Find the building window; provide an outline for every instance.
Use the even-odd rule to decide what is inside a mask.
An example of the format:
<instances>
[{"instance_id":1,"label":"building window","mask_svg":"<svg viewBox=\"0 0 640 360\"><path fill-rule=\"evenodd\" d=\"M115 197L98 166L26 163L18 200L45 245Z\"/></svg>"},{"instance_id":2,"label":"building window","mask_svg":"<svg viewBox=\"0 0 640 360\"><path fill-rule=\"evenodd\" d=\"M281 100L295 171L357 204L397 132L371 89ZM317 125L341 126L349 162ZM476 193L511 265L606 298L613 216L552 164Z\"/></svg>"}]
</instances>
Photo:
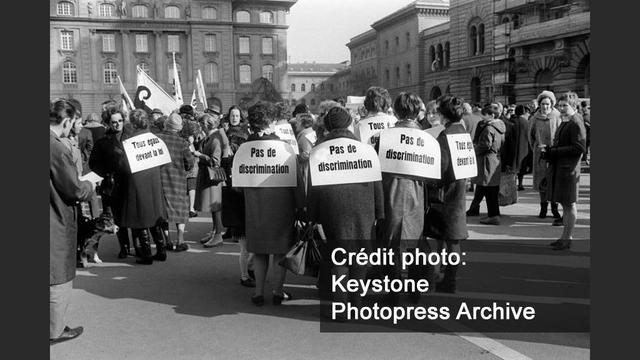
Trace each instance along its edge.
<instances>
[{"instance_id":1,"label":"building window","mask_svg":"<svg viewBox=\"0 0 640 360\"><path fill-rule=\"evenodd\" d=\"M263 65L262 68L262 76L271 82L273 82L273 77L274 69L273 65Z\"/></svg>"},{"instance_id":2,"label":"building window","mask_svg":"<svg viewBox=\"0 0 640 360\"><path fill-rule=\"evenodd\" d=\"M148 39L147 34L137 34L135 35L136 47L136 52L141 53L147 53L148 51Z\"/></svg>"},{"instance_id":3,"label":"building window","mask_svg":"<svg viewBox=\"0 0 640 360\"><path fill-rule=\"evenodd\" d=\"M239 37L239 53L242 54L249 54L250 52L250 38L246 36L243 36Z\"/></svg>"},{"instance_id":4,"label":"building window","mask_svg":"<svg viewBox=\"0 0 640 360\"><path fill-rule=\"evenodd\" d=\"M210 62L205 65L205 78L204 80L206 84L212 84L219 83L219 75L218 66L216 63Z\"/></svg>"},{"instance_id":5,"label":"building window","mask_svg":"<svg viewBox=\"0 0 640 360\"><path fill-rule=\"evenodd\" d=\"M292 83L291 86L291 92L295 92L296 91L296 87L295 83Z\"/></svg>"},{"instance_id":6,"label":"building window","mask_svg":"<svg viewBox=\"0 0 640 360\"><path fill-rule=\"evenodd\" d=\"M99 9L99 16L102 17L114 17L115 11L115 9L113 5L109 4L100 4Z\"/></svg>"},{"instance_id":7,"label":"building window","mask_svg":"<svg viewBox=\"0 0 640 360\"><path fill-rule=\"evenodd\" d=\"M397 35L395 38L395 44L396 48L399 48L400 44L399 38Z\"/></svg>"},{"instance_id":8,"label":"building window","mask_svg":"<svg viewBox=\"0 0 640 360\"><path fill-rule=\"evenodd\" d=\"M407 49L411 48L410 47L410 42L411 42L410 38L410 34L408 31L406 34L406 41Z\"/></svg>"},{"instance_id":9,"label":"building window","mask_svg":"<svg viewBox=\"0 0 640 360\"><path fill-rule=\"evenodd\" d=\"M304 84L301 84L301 91L304 92L306 91L306 84L302 83Z\"/></svg>"},{"instance_id":10,"label":"building window","mask_svg":"<svg viewBox=\"0 0 640 360\"><path fill-rule=\"evenodd\" d=\"M385 55L388 55L389 47L389 41L387 40L385 40Z\"/></svg>"},{"instance_id":11,"label":"building window","mask_svg":"<svg viewBox=\"0 0 640 360\"><path fill-rule=\"evenodd\" d=\"M438 44L436 48L437 68L437 70L441 70L443 67L443 56L444 56L442 44Z\"/></svg>"},{"instance_id":12,"label":"building window","mask_svg":"<svg viewBox=\"0 0 640 360\"><path fill-rule=\"evenodd\" d=\"M260 13L260 23L272 24L274 22L273 13L268 11L264 11Z\"/></svg>"},{"instance_id":13,"label":"building window","mask_svg":"<svg viewBox=\"0 0 640 360\"><path fill-rule=\"evenodd\" d=\"M444 65L447 69L449 67L450 63L450 43L448 42L446 42L444 48Z\"/></svg>"},{"instance_id":14,"label":"building window","mask_svg":"<svg viewBox=\"0 0 640 360\"><path fill-rule=\"evenodd\" d=\"M72 3L66 1L62 1L57 4L57 15L64 16L73 16L74 14L74 7Z\"/></svg>"},{"instance_id":15,"label":"building window","mask_svg":"<svg viewBox=\"0 0 640 360\"><path fill-rule=\"evenodd\" d=\"M204 7L202 11L202 18L205 19L216 19L217 17L217 12L216 8L212 7Z\"/></svg>"},{"instance_id":16,"label":"building window","mask_svg":"<svg viewBox=\"0 0 640 360\"><path fill-rule=\"evenodd\" d=\"M269 37L263 37L262 40L262 53L265 54L273 54L273 38Z\"/></svg>"},{"instance_id":17,"label":"building window","mask_svg":"<svg viewBox=\"0 0 640 360\"><path fill-rule=\"evenodd\" d=\"M180 9L176 6L167 6L166 8L165 6L164 16L165 18L176 19L180 18Z\"/></svg>"},{"instance_id":18,"label":"building window","mask_svg":"<svg viewBox=\"0 0 640 360\"><path fill-rule=\"evenodd\" d=\"M411 66L411 64L407 64L407 83L411 83L412 79Z\"/></svg>"},{"instance_id":19,"label":"building window","mask_svg":"<svg viewBox=\"0 0 640 360\"><path fill-rule=\"evenodd\" d=\"M205 52L213 52L217 51L217 38L215 34L206 34L205 37L204 46Z\"/></svg>"},{"instance_id":20,"label":"building window","mask_svg":"<svg viewBox=\"0 0 640 360\"><path fill-rule=\"evenodd\" d=\"M251 82L251 66L249 65L240 65L239 67L240 83L243 84L250 84Z\"/></svg>"},{"instance_id":21,"label":"building window","mask_svg":"<svg viewBox=\"0 0 640 360\"><path fill-rule=\"evenodd\" d=\"M481 83L479 78L478 77L474 77L471 81L471 99L472 103L480 103L481 99Z\"/></svg>"},{"instance_id":22,"label":"building window","mask_svg":"<svg viewBox=\"0 0 640 360\"><path fill-rule=\"evenodd\" d=\"M104 83L107 84L113 84L117 82L117 73L116 64L112 62L106 62L104 65Z\"/></svg>"},{"instance_id":23,"label":"building window","mask_svg":"<svg viewBox=\"0 0 640 360\"><path fill-rule=\"evenodd\" d=\"M469 52L470 56L473 56L477 54L477 29L475 25L474 25L470 27L469 36Z\"/></svg>"},{"instance_id":24,"label":"building window","mask_svg":"<svg viewBox=\"0 0 640 360\"><path fill-rule=\"evenodd\" d=\"M436 66L435 62L436 58L435 48L433 45L429 47L429 69L430 67L431 71L435 71L435 66Z\"/></svg>"},{"instance_id":25,"label":"building window","mask_svg":"<svg viewBox=\"0 0 640 360\"><path fill-rule=\"evenodd\" d=\"M478 27L478 52L481 54L485 53L484 52L485 45L484 42L485 33L484 28L484 24L480 24Z\"/></svg>"},{"instance_id":26,"label":"building window","mask_svg":"<svg viewBox=\"0 0 640 360\"><path fill-rule=\"evenodd\" d=\"M243 11L245 10L236 12L236 22L241 23L250 23L250 13L247 11Z\"/></svg>"},{"instance_id":27,"label":"building window","mask_svg":"<svg viewBox=\"0 0 640 360\"><path fill-rule=\"evenodd\" d=\"M168 66L168 83L170 84L174 84L174 77L173 66L173 62L171 61ZM181 65L178 63L176 63L177 73L178 71L178 76L179 80L182 79L181 69Z\"/></svg>"},{"instance_id":28,"label":"building window","mask_svg":"<svg viewBox=\"0 0 640 360\"><path fill-rule=\"evenodd\" d=\"M300 101L301 104L306 105L306 99L302 98Z\"/></svg>"},{"instance_id":29,"label":"building window","mask_svg":"<svg viewBox=\"0 0 640 360\"><path fill-rule=\"evenodd\" d=\"M65 61L63 65L62 70L62 75L63 83L66 84L76 84L77 82L77 70L76 66L73 62L69 61Z\"/></svg>"},{"instance_id":30,"label":"building window","mask_svg":"<svg viewBox=\"0 0 640 360\"><path fill-rule=\"evenodd\" d=\"M115 35L113 34L103 34L102 37L102 51L105 52L114 52L115 50Z\"/></svg>"},{"instance_id":31,"label":"building window","mask_svg":"<svg viewBox=\"0 0 640 360\"><path fill-rule=\"evenodd\" d=\"M312 83L311 86L311 90L313 93L316 89L316 87L314 83Z\"/></svg>"},{"instance_id":32,"label":"building window","mask_svg":"<svg viewBox=\"0 0 640 360\"><path fill-rule=\"evenodd\" d=\"M179 35L168 35L168 52L179 52L180 48Z\"/></svg>"},{"instance_id":33,"label":"building window","mask_svg":"<svg viewBox=\"0 0 640 360\"><path fill-rule=\"evenodd\" d=\"M132 17L135 18L147 18L148 16L148 7L144 5L134 5L132 8Z\"/></svg>"},{"instance_id":34,"label":"building window","mask_svg":"<svg viewBox=\"0 0 640 360\"><path fill-rule=\"evenodd\" d=\"M397 87L400 83L400 68L398 67L395 68L396 78L396 85Z\"/></svg>"},{"instance_id":35,"label":"building window","mask_svg":"<svg viewBox=\"0 0 640 360\"><path fill-rule=\"evenodd\" d=\"M139 65L139 66L143 72L144 71L147 75L150 75L150 70L149 65L145 62L141 62Z\"/></svg>"},{"instance_id":36,"label":"building window","mask_svg":"<svg viewBox=\"0 0 640 360\"><path fill-rule=\"evenodd\" d=\"M73 32L69 31L61 31L61 49L64 50L73 50L74 43L74 39Z\"/></svg>"},{"instance_id":37,"label":"building window","mask_svg":"<svg viewBox=\"0 0 640 360\"><path fill-rule=\"evenodd\" d=\"M385 69L385 83L387 87L390 83L390 73L389 69Z\"/></svg>"}]
</instances>

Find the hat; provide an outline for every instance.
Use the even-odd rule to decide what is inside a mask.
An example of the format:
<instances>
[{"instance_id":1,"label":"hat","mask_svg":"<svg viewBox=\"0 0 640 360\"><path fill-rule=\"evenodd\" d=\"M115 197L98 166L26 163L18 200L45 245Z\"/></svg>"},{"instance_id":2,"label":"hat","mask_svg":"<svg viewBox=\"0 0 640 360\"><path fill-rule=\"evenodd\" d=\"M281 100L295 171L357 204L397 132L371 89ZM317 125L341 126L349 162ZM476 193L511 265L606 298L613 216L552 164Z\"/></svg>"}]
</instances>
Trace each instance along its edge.
<instances>
[{"instance_id":1,"label":"hat","mask_svg":"<svg viewBox=\"0 0 640 360\"><path fill-rule=\"evenodd\" d=\"M151 112L151 114L155 114L164 115L161 109L157 108L154 108Z\"/></svg>"},{"instance_id":2,"label":"hat","mask_svg":"<svg viewBox=\"0 0 640 360\"><path fill-rule=\"evenodd\" d=\"M552 107L555 106L556 102L556 98L553 92L547 90L543 90L539 95L538 94L537 101L539 105L541 101L541 98L545 97L549 97L551 101L551 105Z\"/></svg>"},{"instance_id":3,"label":"hat","mask_svg":"<svg viewBox=\"0 0 640 360\"><path fill-rule=\"evenodd\" d=\"M208 113L213 113L219 115L221 114L221 109L218 105L214 104L212 104L208 106L208 108L204 111Z\"/></svg>"},{"instance_id":4,"label":"hat","mask_svg":"<svg viewBox=\"0 0 640 360\"><path fill-rule=\"evenodd\" d=\"M187 104L188 105L182 105L179 110L179 114L186 114L192 116L194 116L194 110L192 106Z\"/></svg>"},{"instance_id":5,"label":"hat","mask_svg":"<svg viewBox=\"0 0 640 360\"><path fill-rule=\"evenodd\" d=\"M324 125L326 129L330 131L334 129L345 129L351 124L352 120L351 116L348 111L344 108L340 106L335 106L330 109L326 114L324 118Z\"/></svg>"},{"instance_id":6,"label":"hat","mask_svg":"<svg viewBox=\"0 0 640 360\"><path fill-rule=\"evenodd\" d=\"M180 115L176 114L177 113L173 113L165 120L164 127L165 129L169 131L175 131L177 132L182 130L183 125L183 121Z\"/></svg>"}]
</instances>

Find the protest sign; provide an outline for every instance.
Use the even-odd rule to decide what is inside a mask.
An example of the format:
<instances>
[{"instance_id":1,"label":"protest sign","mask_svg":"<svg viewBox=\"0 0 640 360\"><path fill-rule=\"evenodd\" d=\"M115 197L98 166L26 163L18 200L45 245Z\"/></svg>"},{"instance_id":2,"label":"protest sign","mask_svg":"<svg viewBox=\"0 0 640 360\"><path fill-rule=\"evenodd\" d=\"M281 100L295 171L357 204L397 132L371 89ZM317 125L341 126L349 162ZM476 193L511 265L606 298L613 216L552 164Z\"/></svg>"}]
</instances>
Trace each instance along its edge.
<instances>
[{"instance_id":1,"label":"protest sign","mask_svg":"<svg viewBox=\"0 0 640 360\"><path fill-rule=\"evenodd\" d=\"M259 141L251 141L243 143L238 149L233 160L232 171L233 187L293 187L297 186L297 170L296 155L293 150L291 145L283 141L275 140L263 140Z\"/></svg>"},{"instance_id":2,"label":"protest sign","mask_svg":"<svg viewBox=\"0 0 640 360\"><path fill-rule=\"evenodd\" d=\"M361 119L357 125L357 131L360 141L367 144L374 146L376 145L379 139L379 134L381 130L392 128L398 120L394 117L389 115L382 114L368 118Z\"/></svg>"},{"instance_id":3,"label":"protest sign","mask_svg":"<svg viewBox=\"0 0 640 360\"><path fill-rule=\"evenodd\" d=\"M284 124L274 125L273 127L275 134L282 140L290 144L295 154L299 154L299 149L295 134L293 130L291 125L287 123L288 124Z\"/></svg>"},{"instance_id":4,"label":"protest sign","mask_svg":"<svg viewBox=\"0 0 640 360\"><path fill-rule=\"evenodd\" d=\"M451 163L453 167L454 175L456 179L471 178L477 176L477 163L474 149L470 134L466 133L460 134L448 134L447 139L451 156Z\"/></svg>"},{"instance_id":5,"label":"protest sign","mask_svg":"<svg viewBox=\"0 0 640 360\"><path fill-rule=\"evenodd\" d=\"M381 180L381 174L378 156L373 147L351 139L345 138L338 138L321 143L311 150L309 162L310 166L311 182L313 186L369 182Z\"/></svg>"},{"instance_id":6,"label":"protest sign","mask_svg":"<svg viewBox=\"0 0 640 360\"><path fill-rule=\"evenodd\" d=\"M172 161L170 155L169 151L165 143L155 135L152 133L144 133L122 141L123 145L131 171L131 173L134 173L151 168L163 165Z\"/></svg>"},{"instance_id":7,"label":"protest sign","mask_svg":"<svg viewBox=\"0 0 640 360\"><path fill-rule=\"evenodd\" d=\"M380 132L380 138L379 155L381 171L384 172L423 178L440 179L441 175L440 148L438 143L435 138L420 129L408 128L392 128Z\"/></svg>"}]
</instances>

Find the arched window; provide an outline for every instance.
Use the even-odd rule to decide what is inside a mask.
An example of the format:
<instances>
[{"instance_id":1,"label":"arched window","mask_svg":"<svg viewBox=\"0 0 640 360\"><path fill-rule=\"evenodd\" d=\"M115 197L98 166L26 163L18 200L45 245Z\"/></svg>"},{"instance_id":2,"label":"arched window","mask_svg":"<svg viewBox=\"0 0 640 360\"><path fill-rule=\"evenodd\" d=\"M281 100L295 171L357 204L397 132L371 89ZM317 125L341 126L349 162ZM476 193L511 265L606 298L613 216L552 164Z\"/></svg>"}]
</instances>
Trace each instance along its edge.
<instances>
[{"instance_id":1,"label":"arched window","mask_svg":"<svg viewBox=\"0 0 640 360\"><path fill-rule=\"evenodd\" d=\"M316 87L314 83L312 83L311 86L311 90L313 93L316 89Z\"/></svg>"},{"instance_id":2,"label":"arched window","mask_svg":"<svg viewBox=\"0 0 640 360\"><path fill-rule=\"evenodd\" d=\"M474 77L471 81L471 89L470 87L471 93L471 102L474 103L480 103L481 99L481 83L479 78L478 77Z\"/></svg>"},{"instance_id":3,"label":"arched window","mask_svg":"<svg viewBox=\"0 0 640 360\"><path fill-rule=\"evenodd\" d=\"M447 69L450 65L450 43L448 42L446 42L444 48L444 65Z\"/></svg>"},{"instance_id":4,"label":"arched window","mask_svg":"<svg viewBox=\"0 0 640 360\"><path fill-rule=\"evenodd\" d=\"M147 74L150 75L150 68L147 62L142 62L138 64L142 71L143 71Z\"/></svg>"},{"instance_id":5,"label":"arched window","mask_svg":"<svg viewBox=\"0 0 640 360\"><path fill-rule=\"evenodd\" d=\"M202 18L205 19L216 19L217 17L217 9L213 7L204 7L202 10Z\"/></svg>"},{"instance_id":6,"label":"arched window","mask_svg":"<svg viewBox=\"0 0 640 360\"><path fill-rule=\"evenodd\" d=\"M306 84L302 83L304 84L301 84L301 91L304 92L306 91Z\"/></svg>"},{"instance_id":7,"label":"arched window","mask_svg":"<svg viewBox=\"0 0 640 360\"><path fill-rule=\"evenodd\" d=\"M548 90L553 91L553 86L552 86L554 79L554 75L550 69L546 68L546 69L541 70L537 73L535 77L536 89L536 93L539 93L544 90Z\"/></svg>"},{"instance_id":8,"label":"arched window","mask_svg":"<svg viewBox=\"0 0 640 360\"><path fill-rule=\"evenodd\" d=\"M273 82L274 65L263 65L262 68L262 76L271 82Z\"/></svg>"},{"instance_id":9,"label":"arched window","mask_svg":"<svg viewBox=\"0 0 640 360\"><path fill-rule=\"evenodd\" d=\"M170 84L174 84L173 62L171 61L168 66L168 83ZM178 63L176 63L176 66L178 74L179 79L183 82L182 80L183 78L181 72L181 65Z\"/></svg>"},{"instance_id":10,"label":"arched window","mask_svg":"<svg viewBox=\"0 0 640 360\"><path fill-rule=\"evenodd\" d=\"M132 8L132 17L135 18L147 18L148 16L148 7L144 5L134 5Z\"/></svg>"},{"instance_id":11,"label":"arched window","mask_svg":"<svg viewBox=\"0 0 640 360\"><path fill-rule=\"evenodd\" d=\"M476 55L478 50L477 45L477 29L475 25L472 25L469 31L469 55L472 56Z\"/></svg>"},{"instance_id":12,"label":"arched window","mask_svg":"<svg viewBox=\"0 0 640 360\"><path fill-rule=\"evenodd\" d=\"M113 5L104 3L99 5L99 16L102 17L114 17L115 15L115 8Z\"/></svg>"},{"instance_id":13,"label":"arched window","mask_svg":"<svg viewBox=\"0 0 640 360\"><path fill-rule=\"evenodd\" d=\"M104 77L104 83L107 84L115 84L117 81L117 71L116 64L112 62L106 62L104 65L103 69Z\"/></svg>"},{"instance_id":14,"label":"arched window","mask_svg":"<svg viewBox=\"0 0 640 360\"><path fill-rule=\"evenodd\" d=\"M386 86L390 85L390 72L388 68L386 69L385 70L385 84Z\"/></svg>"},{"instance_id":15,"label":"arched window","mask_svg":"<svg viewBox=\"0 0 640 360\"><path fill-rule=\"evenodd\" d=\"M430 96L431 100L435 100L441 96L442 94L440 89L438 86L434 86L431 90L430 92Z\"/></svg>"},{"instance_id":16,"label":"arched window","mask_svg":"<svg viewBox=\"0 0 640 360\"><path fill-rule=\"evenodd\" d=\"M263 23L270 24L274 23L274 17L272 12L268 11L264 11L260 13L260 23Z\"/></svg>"},{"instance_id":17,"label":"arched window","mask_svg":"<svg viewBox=\"0 0 640 360\"><path fill-rule=\"evenodd\" d=\"M74 7L73 3L66 1L62 1L57 4L57 15L62 16L73 16L74 14Z\"/></svg>"},{"instance_id":18,"label":"arched window","mask_svg":"<svg viewBox=\"0 0 640 360\"><path fill-rule=\"evenodd\" d=\"M440 70L443 68L444 57L442 44L438 44L436 48L437 56L438 65L437 63L437 69Z\"/></svg>"},{"instance_id":19,"label":"arched window","mask_svg":"<svg viewBox=\"0 0 640 360\"><path fill-rule=\"evenodd\" d=\"M484 53L485 45L485 40L484 42L485 37L484 24L480 24L478 27L478 51L481 55L482 54Z\"/></svg>"},{"instance_id":20,"label":"arched window","mask_svg":"<svg viewBox=\"0 0 640 360\"><path fill-rule=\"evenodd\" d=\"M435 48L432 44L429 49L429 69L432 69L434 65L433 65L436 58Z\"/></svg>"},{"instance_id":21,"label":"arched window","mask_svg":"<svg viewBox=\"0 0 640 360\"><path fill-rule=\"evenodd\" d=\"M244 64L239 66L240 83L243 84L250 84L251 82L251 66L249 65Z\"/></svg>"},{"instance_id":22,"label":"arched window","mask_svg":"<svg viewBox=\"0 0 640 360\"><path fill-rule=\"evenodd\" d=\"M410 39L410 34L408 31L406 34L406 43L407 49L409 49L411 40Z\"/></svg>"},{"instance_id":23,"label":"arched window","mask_svg":"<svg viewBox=\"0 0 640 360\"><path fill-rule=\"evenodd\" d=\"M62 75L63 83L66 84L76 84L77 82L77 69L76 65L72 62L71 61L67 61L63 63L62 71Z\"/></svg>"},{"instance_id":24,"label":"arched window","mask_svg":"<svg viewBox=\"0 0 640 360\"><path fill-rule=\"evenodd\" d=\"M180 18L180 9L176 6L167 6L166 8L165 6L164 17L167 18L176 19Z\"/></svg>"},{"instance_id":25,"label":"arched window","mask_svg":"<svg viewBox=\"0 0 640 360\"><path fill-rule=\"evenodd\" d=\"M211 62L210 62L205 65L205 78L204 80L206 84L212 84L219 83L219 74L218 67L217 63Z\"/></svg>"},{"instance_id":26,"label":"arched window","mask_svg":"<svg viewBox=\"0 0 640 360\"><path fill-rule=\"evenodd\" d=\"M236 22L243 23L250 23L250 13L247 11L242 10L237 12L236 13Z\"/></svg>"},{"instance_id":27,"label":"arched window","mask_svg":"<svg viewBox=\"0 0 640 360\"><path fill-rule=\"evenodd\" d=\"M294 92L296 91L296 87L295 83L292 83L291 86L291 91Z\"/></svg>"}]
</instances>

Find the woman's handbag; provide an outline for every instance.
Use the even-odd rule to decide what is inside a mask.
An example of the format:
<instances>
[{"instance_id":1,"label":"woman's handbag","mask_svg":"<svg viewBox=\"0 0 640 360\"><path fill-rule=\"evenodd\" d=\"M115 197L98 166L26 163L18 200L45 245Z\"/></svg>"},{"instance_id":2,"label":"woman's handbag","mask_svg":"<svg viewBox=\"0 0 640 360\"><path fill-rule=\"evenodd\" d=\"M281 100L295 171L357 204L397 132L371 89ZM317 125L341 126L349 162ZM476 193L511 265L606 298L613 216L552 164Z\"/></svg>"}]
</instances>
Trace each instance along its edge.
<instances>
[{"instance_id":1,"label":"woman's handbag","mask_svg":"<svg viewBox=\"0 0 640 360\"><path fill-rule=\"evenodd\" d=\"M506 206L517 203L517 197L518 197L516 181L516 174L513 172L501 172L499 192L498 198L499 206Z\"/></svg>"},{"instance_id":2,"label":"woman's handbag","mask_svg":"<svg viewBox=\"0 0 640 360\"><path fill-rule=\"evenodd\" d=\"M209 177L209 179L214 183L212 184L216 185L227 180L226 173L224 169L220 167L213 167L209 166L208 168L207 166Z\"/></svg>"},{"instance_id":3,"label":"woman's handbag","mask_svg":"<svg viewBox=\"0 0 640 360\"><path fill-rule=\"evenodd\" d=\"M322 257L320 251L319 244L314 225L310 222L304 223L298 220L296 223L296 231L297 241L285 256L279 263L279 264L297 275L316 277L318 276L320 265L322 261Z\"/></svg>"}]
</instances>

